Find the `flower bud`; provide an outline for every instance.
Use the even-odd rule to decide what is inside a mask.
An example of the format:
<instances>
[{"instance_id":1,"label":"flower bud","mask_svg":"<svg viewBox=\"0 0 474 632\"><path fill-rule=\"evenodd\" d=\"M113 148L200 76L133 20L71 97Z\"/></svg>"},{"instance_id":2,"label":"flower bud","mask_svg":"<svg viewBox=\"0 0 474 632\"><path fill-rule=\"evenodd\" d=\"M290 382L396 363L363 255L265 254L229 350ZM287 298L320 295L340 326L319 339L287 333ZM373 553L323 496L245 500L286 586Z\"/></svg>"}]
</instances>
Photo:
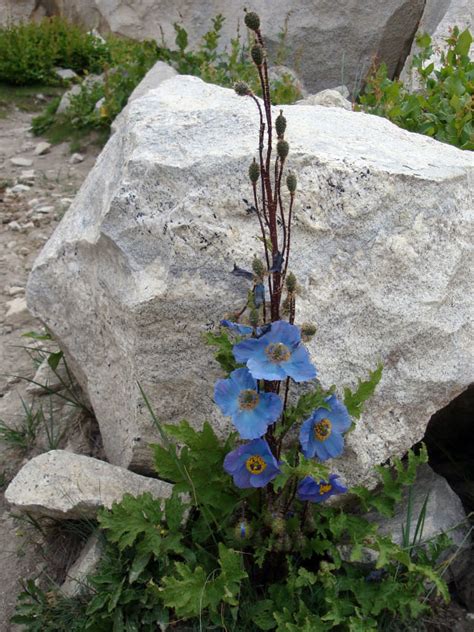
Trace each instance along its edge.
<instances>
[{"instance_id":1,"label":"flower bud","mask_svg":"<svg viewBox=\"0 0 474 632\"><path fill-rule=\"evenodd\" d=\"M246 520L242 520L235 526L234 533L234 537L238 540L247 540L251 538L252 534L252 530L250 524Z\"/></svg>"},{"instance_id":2,"label":"flower bud","mask_svg":"<svg viewBox=\"0 0 474 632\"><path fill-rule=\"evenodd\" d=\"M249 177L252 183L256 183L258 181L260 174L260 168L255 159L254 159L249 168Z\"/></svg>"},{"instance_id":3,"label":"flower bud","mask_svg":"<svg viewBox=\"0 0 474 632\"><path fill-rule=\"evenodd\" d=\"M257 257L256 256L253 260L252 265L252 269L255 275L260 279L262 279L265 274L265 267L263 261Z\"/></svg>"},{"instance_id":4,"label":"flower bud","mask_svg":"<svg viewBox=\"0 0 474 632\"><path fill-rule=\"evenodd\" d=\"M278 138L283 138L286 128L286 119L283 115L283 111L281 110L280 109L280 113L275 122L275 127L277 134Z\"/></svg>"},{"instance_id":5,"label":"flower bud","mask_svg":"<svg viewBox=\"0 0 474 632\"><path fill-rule=\"evenodd\" d=\"M289 145L287 141L283 140L279 140L277 144L277 153L281 160L283 160L288 156L289 150Z\"/></svg>"},{"instance_id":6,"label":"flower bud","mask_svg":"<svg viewBox=\"0 0 474 632\"><path fill-rule=\"evenodd\" d=\"M251 90L247 83L246 83L242 81L239 81L234 84L234 91L240 96L247 96L251 94Z\"/></svg>"},{"instance_id":7,"label":"flower bud","mask_svg":"<svg viewBox=\"0 0 474 632\"><path fill-rule=\"evenodd\" d=\"M286 183L289 191L292 195L296 190L297 184L297 180L296 176L292 173L290 173L287 177Z\"/></svg>"},{"instance_id":8,"label":"flower bud","mask_svg":"<svg viewBox=\"0 0 474 632\"><path fill-rule=\"evenodd\" d=\"M301 327L301 336L303 341L305 342L309 342L316 333L317 330L315 325L311 323L303 323Z\"/></svg>"},{"instance_id":9,"label":"flower bud","mask_svg":"<svg viewBox=\"0 0 474 632\"><path fill-rule=\"evenodd\" d=\"M260 27L260 19L257 13L253 12L247 12L244 20L245 24L249 29L254 31L258 31Z\"/></svg>"},{"instance_id":10,"label":"flower bud","mask_svg":"<svg viewBox=\"0 0 474 632\"><path fill-rule=\"evenodd\" d=\"M289 293L294 293L296 290L297 283L295 275L291 272L287 275L286 280L286 287Z\"/></svg>"},{"instance_id":11,"label":"flower bud","mask_svg":"<svg viewBox=\"0 0 474 632\"><path fill-rule=\"evenodd\" d=\"M259 44L255 44L252 48L251 51L251 55L252 59L256 66L262 66L264 54L263 49Z\"/></svg>"}]
</instances>

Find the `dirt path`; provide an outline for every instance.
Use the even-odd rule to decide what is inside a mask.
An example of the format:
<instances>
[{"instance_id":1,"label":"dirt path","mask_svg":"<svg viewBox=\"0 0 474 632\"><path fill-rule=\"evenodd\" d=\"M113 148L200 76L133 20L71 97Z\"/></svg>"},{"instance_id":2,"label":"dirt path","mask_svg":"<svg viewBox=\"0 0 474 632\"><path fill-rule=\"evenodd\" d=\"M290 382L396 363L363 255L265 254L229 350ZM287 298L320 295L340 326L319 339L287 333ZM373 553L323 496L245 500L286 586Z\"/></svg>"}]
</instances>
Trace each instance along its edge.
<instances>
[{"instance_id":1,"label":"dirt path","mask_svg":"<svg viewBox=\"0 0 474 632\"><path fill-rule=\"evenodd\" d=\"M43 155L35 155L35 148L46 139L33 137L29 131L33 114L11 107L0 120L0 419L10 426L19 427L25 415L20 398L31 401L32 395L26 391L27 383L13 376L33 378L35 371L31 358L22 346L30 342L21 335L29 331L41 331L41 324L27 312L25 299L25 288L29 272L38 253L67 209L98 155L99 149L92 145L82 152L83 160L71 159L70 147L65 143L52 147ZM37 546L39 538L26 526L14 521L3 500L5 486L21 465L24 456L0 440L0 632L16 629L8 623L14 607L20 580L40 570L43 560Z\"/></svg>"}]
</instances>

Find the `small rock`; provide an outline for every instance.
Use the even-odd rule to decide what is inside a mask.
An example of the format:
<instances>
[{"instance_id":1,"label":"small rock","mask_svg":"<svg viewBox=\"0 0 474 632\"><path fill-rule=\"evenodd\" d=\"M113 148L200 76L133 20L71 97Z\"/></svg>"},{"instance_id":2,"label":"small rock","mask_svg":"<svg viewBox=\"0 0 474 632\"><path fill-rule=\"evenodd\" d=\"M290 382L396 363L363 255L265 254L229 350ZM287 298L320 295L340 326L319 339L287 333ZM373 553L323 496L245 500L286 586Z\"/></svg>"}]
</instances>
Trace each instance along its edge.
<instances>
[{"instance_id":1,"label":"small rock","mask_svg":"<svg viewBox=\"0 0 474 632\"><path fill-rule=\"evenodd\" d=\"M15 186L10 189L10 192L14 194L19 194L24 193L30 190L30 186L22 184L16 184Z\"/></svg>"},{"instance_id":2,"label":"small rock","mask_svg":"<svg viewBox=\"0 0 474 632\"><path fill-rule=\"evenodd\" d=\"M60 203L65 206L69 206L73 201L73 198L69 198L65 197L60 199Z\"/></svg>"},{"instance_id":3,"label":"small rock","mask_svg":"<svg viewBox=\"0 0 474 632\"><path fill-rule=\"evenodd\" d=\"M18 243L14 240L7 242L7 247L10 251L11 250L15 248L16 248L17 244Z\"/></svg>"},{"instance_id":4,"label":"small rock","mask_svg":"<svg viewBox=\"0 0 474 632\"><path fill-rule=\"evenodd\" d=\"M62 80L68 81L66 80L72 80L78 78L78 76L76 72L75 72L71 69L66 69L58 67L54 69L56 73Z\"/></svg>"},{"instance_id":5,"label":"small rock","mask_svg":"<svg viewBox=\"0 0 474 632\"><path fill-rule=\"evenodd\" d=\"M100 113L100 111L105 102L105 97L103 97L97 101L94 107L94 109L96 113Z\"/></svg>"},{"instance_id":6,"label":"small rock","mask_svg":"<svg viewBox=\"0 0 474 632\"><path fill-rule=\"evenodd\" d=\"M22 225L22 230L25 231L35 227L33 222L30 221Z\"/></svg>"},{"instance_id":7,"label":"small rock","mask_svg":"<svg viewBox=\"0 0 474 632\"><path fill-rule=\"evenodd\" d=\"M60 363L54 372L48 362L48 358L45 358L38 368L32 382L26 387L26 391L35 395L47 395L48 393L60 391L64 386L68 384L68 375L64 363ZM42 386L43 385L48 388L46 389Z\"/></svg>"},{"instance_id":8,"label":"small rock","mask_svg":"<svg viewBox=\"0 0 474 632\"><path fill-rule=\"evenodd\" d=\"M19 249L19 254L23 256L26 256L30 254L30 252L29 248L25 247L23 247ZM34 224L33 225L34 227Z\"/></svg>"},{"instance_id":9,"label":"small rock","mask_svg":"<svg viewBox=\"0 0 474 632\"><path fill-rule=\"evenodd\" d=\"M319 105L325 107L335 107L342 108L346 110L352 110L352 104L346 99L342 95L338 90L328 89L317 93L317 94L307 96L306 98L297 102L297 105Z\"/></svg>"},{"instance_id":10,"label":"small rock","mask_svg":"<svg viewBox=\"0 0 474 632\"><path fill-rule=\"evenodd\" d=\"M21 225L16 221L12 221L8 223L8 228L13 231L21 231L22 229Z\"/></svg>"},{"instance_id":11,"label":"small rock","mask_svg":"<svg viewBox=\"0 0 474 632\"><path fill-rule=\"evenodd\" d=\"M10 158L10 161L13 165L21 167L28 167L32 166L33 162L31 159L29 159L21 157L12 157L14 158Z\"/></svg>"},{"instance_id":12,"label":"small rock","mask_svg":"<svg viewBox=\"0 0 474 632\"><path fill-rule=\"evenodd\" d=\"M11 296L13 297L23 293L25 292L25 288L24 287L16 286L12 286L8 288L7 293Z\"/></svg>"},{"instance_id":13,"label":"small rock","mask_svg":"<svg viewBox=\"0 0 474 632\"><path fill-rule=\"evenodd\" d=\"M101 559L103 547L97 535L92 535L88 540L79 557L67 572L67 577L60 589L62 594L68 597L73 598L84 592L87 586L87 578L95 572Z\"/></svg>"},{"instance_id":14,"label":"small rock","mask_svg":"<svg viewBox=\"0 0 474 632\"><path fill-rule=\"evenodd\" d=\"M110 508L114 502L121 500L125 493L139 495L149 491L155 498L164 499L170 497L173 485L163 481L146 477L97 459L61 450L53 450L35 457L24 465L7 488L4 498L18 510L59 519L70 519L93 518L101 507Z\"/></svg>"},{"instance_id":15,"label":"small rock","mask_svg":"<svg viewBox=\"0 0 474 632\"><path fill-rule=\"evenodd\" d=\"M54 206L40 206L36 208L35 207L35 212L43 214L47 214L55 210Z\"/></svg>"},{"instance_id":16,"label":"small rock","mask_svg":"<svg viewBox=\"0 0 474 632\"><path fill-rule=\"evenodd\" d=\"M7 312L6 311L5 322L8 324L18 326L23 324L31 318L27 306L25 297L17 297L12 300L6 302Z\"/></svg>"},{"instance_id":17,"label":"small rock","mask_svg":"<svg viewBox=\"0 0 474 632\"><path fill-rule=\"evenodd\" d=\"M41 101L45 101L47 100L45 96L41 93L37 93L35 96L36 99Z\"/></svg>"},{"instance_id":18,"label":"small rock","mask_svg":"<svg viewBox=\"0 0 474 632\"><path fill-rule=\"evenodd\" d=\"M38 156L48 153L51 147L51 143L45 142L44 141L37 144L35 150L34 149L34 154Z\"/></svg>"},{"instance_id":19,"label":"small rock","mask_svg":"<svg viewBox=\"0 0 474 632\"><path fill-rule=\"evenodd\" d=\"M34 181L36 177L36 173L34 169L30 170L25 170L21 172L19 177L18 178L18 182L23 182L30 183L30 181Z\"/></svg>"},{"instance_id":20,"label":"small rock","mask_svg":"<svg viewBox=\"0 0 474 632\"><path fill-rule=\"evenodd\" d=\"M348 99L350 95L350 92L346 85L341 85L333 88L332 89L338 92L346 99Z\"/></svg>"},{"instance_id":21,"label":"small rock","mask_svg":"<svg viewBox=\"0 0 474 632\"><path fill-rule=\"evenodd\" d=\"M76 164L83 162L85 158L82 154L78 153L73 153L69 160L69 163L73 165Z\"/></svg>"}]
</instances>

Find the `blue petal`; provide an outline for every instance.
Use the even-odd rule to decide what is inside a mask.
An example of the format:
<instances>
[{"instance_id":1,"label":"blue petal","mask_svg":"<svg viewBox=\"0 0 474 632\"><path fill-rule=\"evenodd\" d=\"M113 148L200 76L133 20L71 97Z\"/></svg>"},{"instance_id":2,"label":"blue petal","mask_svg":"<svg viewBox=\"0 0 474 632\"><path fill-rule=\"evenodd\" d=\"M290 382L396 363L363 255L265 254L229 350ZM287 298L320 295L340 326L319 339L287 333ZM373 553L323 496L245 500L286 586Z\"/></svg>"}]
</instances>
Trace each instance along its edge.
<instances>
[{"instance_id":1,"label":"blue petal","mask_svg":"<svg viewBox=\"0 0 474 632\"><path fill-rule=\"evenodd\" d=\"M263 337L259 339L250 339L242 341L233 346L233 354L236 361L241 364L245 364L249 358L259 350L262 345Z\"/></svg>"},{"instance_id":2,"label":"blue petal","mask_svg":"<svg viewBox=\"0 0 474 632\"><path fill-rule=\"evenodd\" d=\"M351 424L351 420L347 409L343 403L338 400L336 396L332 395L325 400L331 408L330 413L327 415L331 422L334 430L341 432L345 432L350 428Z\"/></svg>"},{"instance_id":3,"label":"blue petal","mask_svg":"<svg viewBox=\"0 0 474 632\"><path fill-rule=\"evenodd\" d=\"M233 477L234 483L237 487L242 488L247 488L251 487L251 475L246 469L242 469L235 473Z\"/></svg>"},{"instance_id":4,"label":"blue petal","mask_svg":"<svg viewBox=\"0 0 474 632\"><path fill-rule=\"evenodd\" d=\"M268 424L276 422L282 413L283 403L280 397L274 393L260 393L260 402L256 409L266 420Z\"/></svg>"},{"instance_id":5,"label":"blue petal","mask_svg":"<svg viewBox=\"0 0 474 632\"><path fill-rule=\"evenodd\" d=\"M231 416L238 410L238 397L240 390L237 384L231 379L221 379L216 383L214 391L214 400L221 410L224 415Z\"/></svg>"},{"instance_id":6,"label":"blue petal","mask_svg":"<svg viewBox=\"0 0 474 632\"><path fill-rule=\"evenodd\" d=\"M314 423L312 417L310 417L303 423L300 429L300 442L302 451L306 458L312 458L314 455L314 450L311 444L311 440L313 432Z\"/></svg>"},{"instance_id":7,"label":"blue petal","mask_svg":"<svg viewBox=\"0 0 474 632\"><path fill-rule=\"evenodd\" d=\"M330 458L334 458L341 455L343 451L344 447L344 441L343 437L340 433L336 432L332 432L328 439L323 442L315 441L315 446L316 452L318 456L321 460L326 460Z\"/></svg>"},{"instance_id":8,"label":"blue petal","mask_svg":"<svg viewBox=\"0 0 474 632\"><path fill-rule=\"evenodd\" d=\"M232 420L242 439L256 439L262 437L266 432L268 425L267 421L257 413L257 409L252 411L244 410L245 411L240 410L233 416Z\"/></svg>"},{"instance_id":9,"label":"blue petal","mask_svg":"<svg viewBox=\"0 0 474 632\"><path fill-rule=\"evenodd\" d=\"M317 374L316 368L312 365L308 351L303 345L300 345L292 354L288 361L281 364L282 367L288 375L296 382L304 382L315 378Z\"/></svg>"},{"instance_id":10,"label":"blue petal","mask_svg":"<svg viewBox=\"0 0 474 632\"><path fill-rule=\"evenodd\" d=\"M242 335L252 334L253 330L252 326L243 325L227 320L221 320L220 323L223 326L228 328L232 331L234 331Z\"/></svg>"},{"instance_id":11,"label":"blue petal","mask_svg":"<svg viewBox=\"0 0 474 632\"><path fill-rule=\"evenodd\" d=\"M280 365L269 361L266 355L257 354L249 358L247 362L247 366L251 373L256 379L277 380L283 380L288 376Z\"/></svg>"},{"instance_id":12,"label":"blue petal","mask_svg":"<svg viewBox=\"0 0 474 632\"><path fill-rule=\"evenodd\" d=\"M240 390L257 390L257 383L247 368L240 368L233 371L232 372L229 377L237 387Z\"/></svg>"},{"instance_id":13,"label":"blue petal","mask_svg":"<svg viewBox=\"0 0 474 632\"><path fill-rule=\"evenodd\" d=\"M277 321L272 323L270 332L264 337L268 336L267 344L280 342L294 349L301 342L301 334L298 327L285 321Z\"/></svg>"}]
</instances>

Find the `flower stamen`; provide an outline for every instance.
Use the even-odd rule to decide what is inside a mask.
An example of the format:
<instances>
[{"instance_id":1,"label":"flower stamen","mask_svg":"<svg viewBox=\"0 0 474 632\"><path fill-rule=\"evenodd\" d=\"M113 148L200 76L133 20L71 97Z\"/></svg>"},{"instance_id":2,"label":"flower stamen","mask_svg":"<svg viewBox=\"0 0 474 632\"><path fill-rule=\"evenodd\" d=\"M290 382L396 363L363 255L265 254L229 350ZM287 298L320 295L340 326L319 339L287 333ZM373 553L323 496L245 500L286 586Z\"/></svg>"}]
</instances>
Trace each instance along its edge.
<instances>
[{"instance_id":1,"label":"flower stamen","mask_svg":"<svg viewBox=\"0 0 474 632\"><path fill-rule=\"evenodd\" d=\"M279 363L288 361L291 357L291 352L289 348L283 343L279 342L280 343L272 343L267 346L265 352L271 362L275 363Z\"/></svg>"},{"instance_id":2,"label":"flower stamen","mask_svg":"<svg viewBox=\"0 0 474 632\"><path fill-rule=\"evenodd\" d=\"M259 396L256 390L251 389L247 389L240 392L238 399L239 404L239 408L245 410L254 410L259 402Z\"/></svg>"},{"instance_id":3,"label":"flower stamen","mask_svg":"<svg viewBox=\"0 0 474 632\"><path fill-rule=\"evenodd\" d=\"M319 487L319 494L322 495L323 495L331 491L332 489L332 485L328 483L326 484L322 483Z\"/></svg>"},{"instance_id":4,"label":"flower stamen","mask_svg":"<svg viewBox=\"0 0 474 632\"><path fill-rule=\"evenodd\" d=\"M315 424L314 429L314 437L318 440L322 442L328 439L331 434L332 425L329 419L325 418Z\"/></svg>"},{"instance_id":5,"label":"flower stamen","mask_svg":"<svg viewBox=\"0 0 474 632\"><path fill-rule=\"evenodd\" d=\"M246 460L245 465L247 469L251 474L258 475L262 473L266 469L267 465L264 459L259 455L252 455Z\"/></svg>"}]
</instances>

